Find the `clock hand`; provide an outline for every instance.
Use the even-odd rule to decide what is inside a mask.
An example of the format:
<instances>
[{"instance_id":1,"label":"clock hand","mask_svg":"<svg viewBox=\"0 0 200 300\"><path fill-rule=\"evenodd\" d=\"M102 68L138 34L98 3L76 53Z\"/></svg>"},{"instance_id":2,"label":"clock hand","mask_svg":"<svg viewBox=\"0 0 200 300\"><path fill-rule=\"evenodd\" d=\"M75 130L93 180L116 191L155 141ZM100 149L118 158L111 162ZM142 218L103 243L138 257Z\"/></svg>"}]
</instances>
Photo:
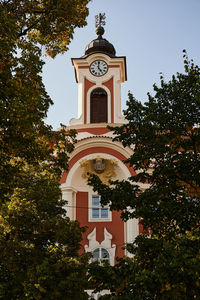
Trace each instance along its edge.
<instances>
[{"instance_id":1,"label":"clock hand","mask_svg":"<svg viewBox=\"0 0 200 300\"><path fill-rule=\"evenodd\" d=\"M98 67L99 71L101 71L103 70L99 67L100 63L98 60Z\"/></svg>"}]
</instances>

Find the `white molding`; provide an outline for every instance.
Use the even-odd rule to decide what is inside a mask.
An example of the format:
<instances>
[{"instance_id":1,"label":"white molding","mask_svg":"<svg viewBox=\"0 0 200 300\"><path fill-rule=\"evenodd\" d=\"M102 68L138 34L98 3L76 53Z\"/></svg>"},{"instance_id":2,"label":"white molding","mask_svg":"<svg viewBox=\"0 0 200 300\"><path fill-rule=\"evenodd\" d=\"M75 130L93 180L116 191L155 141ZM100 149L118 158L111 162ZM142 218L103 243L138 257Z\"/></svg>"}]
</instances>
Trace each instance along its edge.
<instances>
[{"instance_id":1,"label":"white molding","mask_svg":"<svg viewBox=\"0 0 200 300\"><path fill-rule=\"evenodd\" d=\"M89 127L89 129L92 128L106 128L108 125L108 123L91 123L89 124L79 124L71 126L69 125L70 126L65 126L66 131L67 131L71 129L77 129L75 130L82 129L86 129L86 132ZM119 123L113 123L109 124L109 126L120 126L123 124ZM63 128L59 128L56 130L60 130ZM126 122L128 122L127 119Z\"/></svg>"},{"instance_id":2,"label":"white molding","mask_svg":"<svg viewBox=\"0 0 200 300\"><path fill-rule=\"evenodd\" d=\"M69 192L67 191L72 192L70 191L77 193L78 190L75 188L71 186L69 187L70 186L66 186L65 182L64 184L61 184L61 188L62 192Z\"/></svg>"},{"instance_id":3,"label":"white molding","mask_svg":"<svg viewBox=\"0 0 200 300\"><path fill-rule=\"evenodd\" d=\"M134 218L135 219L129 219L125 224L124 222L125 226L125 243L133 243L135 239L139 234L139 220ZM125 249L125 254L129 257L133 257L133 254L132 254L126 250Z\"/></svg>"},{"instance_id":4,"label":"white molding","mask_svg":"<svg viewBox=\"0 0 200 300\"><path fill-rule=\"evenodd\" d=\"M101 295L101 296L105 295L110 294L110 291L108 290L101 290L101 292L94 293L94 290L86 290L86 291L91 298L92 296L92 299L98 300L99 299L98 296ZM91 299L90 297L89 299Z\"/></svg>"},{"instance_id":5,"label":"white molding","mask_svg":"<svg viewBox=\"0 0 200 300\"><path fill-rule=\"evenodd\" d=\"M76 191L74 189L70 188L62 188L61 186L62 192L62 199L68 202L67 203L67 204L62 207L65 209L67 217L68 217L72 220L76 220L76 199L75 194L76 196Z\"/></svg>"},{"instance_id":6,"label":"white molding","mask_svg":"<svg viewBox=\"0 0 200 300\"><path fill-rule=\"evenodd\" d=\"M80 140L75 144L75 148L73 152L71 153L70 158L70 159L74 157L75 155L83 150L96 147L106 147L116 151L125 156L125 158L126 158L130 157L133 153L133 150L129 147L124 148L120 142L113 142L110 135L106 136L106 135L102 136L98 136L90 137Z\"/></svg>"},{"instance_id":7,"label":"white molding","mask_svg":"<svg viewBox=\"0 0 200 300\"><path fill-rule=\"evenodd\" d=\"M65 186L71 187L73 184L73 177L78 168L80 168L80 165L82 161L87 160L96 159L97 155L100 155L102 158L107 159L114 159L117 161L118 165L118 166L122 171L124 175L124 178L128 178L131 175L126 165L120 160L114 156L106 153L102 153L100 152L98 153L90 154L83 157L76 162L69 171L66 182L65 181ZM86 183L85 187L87 188L87 191L89 191L89 187ZM78 190L78 187L77 188Z\"/></svg>"},{"instance_id":8,"label":"white molding","mask_svg":"<svg viewBox=\"0 0 200 300\"><path fill-rule=\"evenodd\" d=\"M96 239L96 226L90 234L88 234L87 238L89 241L89 246L87 245L84 246L86 252L92 252L96 249L99 248L103 248L107 250L109 254L110 258L110 265L114 265L115 258L116 246L115 244L111 245L112 235L108 232L106 228L104 226L104 240L100 244Z\"/></svg>"}]
</instances>

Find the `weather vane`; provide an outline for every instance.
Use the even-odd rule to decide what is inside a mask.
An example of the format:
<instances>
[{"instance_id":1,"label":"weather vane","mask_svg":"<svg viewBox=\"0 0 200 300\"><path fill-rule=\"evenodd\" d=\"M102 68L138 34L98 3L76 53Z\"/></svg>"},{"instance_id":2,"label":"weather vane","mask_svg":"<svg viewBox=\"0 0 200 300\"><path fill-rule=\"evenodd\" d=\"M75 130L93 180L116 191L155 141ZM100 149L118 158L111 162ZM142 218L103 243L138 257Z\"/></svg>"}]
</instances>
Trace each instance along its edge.
<instances>
[{"instance_id":1,"label":"weather vane","mask_svg":"<svg viewBox=\"0 0 200 300\"><path fill-rule=\"evenodd\" d=\"M99 26L103 26L107 23L105 21L106 17L105 13L99 13L99 14L95 16L95 24L96 28L101 27Z\"/></svg>"}]
</instances>

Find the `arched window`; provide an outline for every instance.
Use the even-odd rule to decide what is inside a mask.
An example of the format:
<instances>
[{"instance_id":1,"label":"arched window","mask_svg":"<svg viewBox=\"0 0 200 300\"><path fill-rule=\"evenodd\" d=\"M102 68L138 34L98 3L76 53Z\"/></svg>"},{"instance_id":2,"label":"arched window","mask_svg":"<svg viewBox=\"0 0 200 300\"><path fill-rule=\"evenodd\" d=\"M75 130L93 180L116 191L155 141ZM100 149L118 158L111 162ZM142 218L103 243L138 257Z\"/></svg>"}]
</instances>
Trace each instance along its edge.
<instances>
[{"instance_id":1,"label":"arched window","mask_svg":"<svg viewBox=\"0 0 200 300\"><path fill-rule=\"evenodd\" d=\"M108 120L107 111L108 111L107 106L107 95L106 91L100 88L96 88L98 89L93 90L90 97L90 123L101 123L105 122L105 124Z\"/></svg>"},{"instance_id":2,"label":"arched window","mask_svg":"<svg viewBox=\"0 0 200 300\"><path fill-rule=\"evenodd\" d=\"M101 266L105 260L106 261L110 262L110 258L109 254L107 250L103 248L98 248L94 250L93 253L93 261L98 261Z\"/></svg>"}]
</instances>

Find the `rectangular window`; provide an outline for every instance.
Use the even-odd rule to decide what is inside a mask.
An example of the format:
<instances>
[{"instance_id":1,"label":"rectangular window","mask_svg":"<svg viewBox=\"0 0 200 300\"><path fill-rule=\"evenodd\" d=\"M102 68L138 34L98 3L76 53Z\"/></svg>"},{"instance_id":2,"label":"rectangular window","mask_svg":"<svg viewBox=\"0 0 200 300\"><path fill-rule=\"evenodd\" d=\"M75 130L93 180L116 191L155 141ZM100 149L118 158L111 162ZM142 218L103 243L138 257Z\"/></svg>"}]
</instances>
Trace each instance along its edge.
<instances>
[{"instance_id":1,"label":"rectangular window","mask_svg":"<svg viewBox=\"0 0 200 300\"><path fill-rule=\"evenodd\" d=\"M91 207L92 211L92 219L109 219L109 208L107 207L102 207L100 201L100 196L96 195L93 195L92 198L92 209Z\"/></svg>"}]
</instances>

